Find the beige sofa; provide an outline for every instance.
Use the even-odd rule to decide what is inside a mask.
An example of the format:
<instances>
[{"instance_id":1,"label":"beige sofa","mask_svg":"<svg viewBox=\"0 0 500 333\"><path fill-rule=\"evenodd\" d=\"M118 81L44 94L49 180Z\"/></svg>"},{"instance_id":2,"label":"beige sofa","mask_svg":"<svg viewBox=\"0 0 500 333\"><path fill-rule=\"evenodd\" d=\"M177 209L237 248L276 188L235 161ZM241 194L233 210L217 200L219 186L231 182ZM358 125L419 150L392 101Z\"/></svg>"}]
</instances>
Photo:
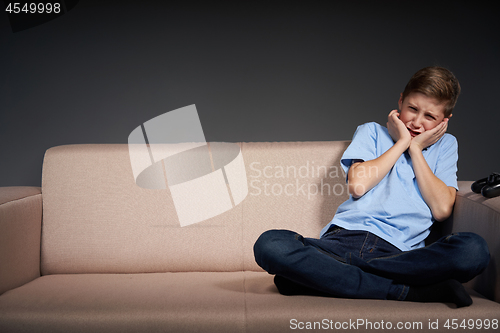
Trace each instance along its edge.
<instances>
[{"instance_id":1,"label":"beige sofa","mask_svg":"<svg viewBox=\"0 0 500 333\"><path fill-rule=\"evenodd\" d=\"M500 198L487 199L470 191L470 182L461 182L453 217L439 226L443 232L472 231L481 234L489 243L492 259L487 270L468 284L474 303L471 307L456 309L452 304L400 302L383 300L359 300L304 296L281 296L273 285L273 277L260 269L253 259L253 243L263 231L274 228L286 228L314 238L333 216L338 205L347 198L347 191L339 160L349 141L330 142L281 142L239 143L245 164L248 187L248 196L232 209L207 220L184 227L180 227L169 190L151 190L137 187L132 174L127 145L70 145L51 148L46 152L43 164L42 187L8 187L0 189L0 332L283 332L312 329L351 330L382 332L405 328L409 331L474 331L479 323L493 332L500 315Z\"/></svg>"}]
</instances>

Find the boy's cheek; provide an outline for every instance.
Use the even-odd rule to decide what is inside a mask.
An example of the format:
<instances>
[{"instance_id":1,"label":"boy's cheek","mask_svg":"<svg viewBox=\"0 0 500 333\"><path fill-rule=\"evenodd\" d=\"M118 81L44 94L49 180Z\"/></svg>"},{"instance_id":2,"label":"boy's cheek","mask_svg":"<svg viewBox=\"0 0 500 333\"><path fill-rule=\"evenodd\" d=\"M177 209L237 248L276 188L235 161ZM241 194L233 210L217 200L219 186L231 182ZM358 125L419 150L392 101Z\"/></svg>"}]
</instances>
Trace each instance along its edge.
<instances>
[{"instance_id":1,"label":"boy's cheek","mask_svg":"<svg viewBox=\"0 0 500 333\"><path fill-rule=\"evenodd\" d=\"M432 123L434 124L430 124L426 126L424 126L424 131L423 133L427 131L431 130L437 127L440 123Z\"/></svg>"}]
</instances>

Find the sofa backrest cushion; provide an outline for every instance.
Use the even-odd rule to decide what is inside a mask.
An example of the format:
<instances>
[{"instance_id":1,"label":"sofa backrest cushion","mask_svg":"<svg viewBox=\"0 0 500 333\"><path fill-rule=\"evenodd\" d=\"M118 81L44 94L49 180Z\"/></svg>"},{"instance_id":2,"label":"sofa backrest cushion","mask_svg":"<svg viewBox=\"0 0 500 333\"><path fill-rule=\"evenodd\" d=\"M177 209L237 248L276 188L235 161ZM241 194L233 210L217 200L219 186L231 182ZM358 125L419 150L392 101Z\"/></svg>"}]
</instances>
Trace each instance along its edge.
<instances>
[{"instance_id":1,"label":"sofa backrest cushion","mask_svg":"<svg viewBox=\"0 0 500 333\"><path fill-rule=\"evenodd\" d=\"M44 160L42 178L43 213L41 274L86 273L134 273L151 272L260 270L253 258L253 244L261 233L269 229L284 228L296 231L307 237L318 237L320 230L330 221L339 205L348 198L345 177L338 162L349 141L328 142L279 142L239 143L246 171L248 193L244 200L228 211L194 224L181 226L169 189L146 189L136 185L126 144L73 145L59 146L47 150Z\"/></svg>"}]
</instances>

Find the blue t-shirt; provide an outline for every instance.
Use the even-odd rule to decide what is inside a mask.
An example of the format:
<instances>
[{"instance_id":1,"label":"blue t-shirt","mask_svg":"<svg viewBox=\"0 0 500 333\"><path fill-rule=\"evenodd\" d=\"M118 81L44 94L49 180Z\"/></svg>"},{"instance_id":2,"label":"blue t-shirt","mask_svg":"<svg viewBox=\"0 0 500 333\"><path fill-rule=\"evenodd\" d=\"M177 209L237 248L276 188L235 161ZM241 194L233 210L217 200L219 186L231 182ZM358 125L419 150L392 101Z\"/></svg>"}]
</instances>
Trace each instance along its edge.
<instances>
[{"instance_id":1,"label":"blue t-shirt","mask_svg":"<svg viewBox=\"0 0 500 333\"><path fill-rule=\"evenodd\" d=\"M333 219L321 232L321 236L327 231L332 224L351 230L359 230L368 231L389 242L403 251L423 247L425 238L429 235L433 220L430 208L425 202L419 190L408 151L406 151L397 161L385 177L373 188L357 199L351 196L347 201L340 205ZM395 144L386 128L374 122L358 126L351 143L344 153L341 159L341 166L346 173L353 162L372 160L380 156ZM423 150L423 155L433 173L448 186L458 189L456 171L457 173L458 147L457 141L453 135L446 133L436 143ZM365 172L376 172L375 168L371 170L365 169Z\"/></svg>"}]
</instances>

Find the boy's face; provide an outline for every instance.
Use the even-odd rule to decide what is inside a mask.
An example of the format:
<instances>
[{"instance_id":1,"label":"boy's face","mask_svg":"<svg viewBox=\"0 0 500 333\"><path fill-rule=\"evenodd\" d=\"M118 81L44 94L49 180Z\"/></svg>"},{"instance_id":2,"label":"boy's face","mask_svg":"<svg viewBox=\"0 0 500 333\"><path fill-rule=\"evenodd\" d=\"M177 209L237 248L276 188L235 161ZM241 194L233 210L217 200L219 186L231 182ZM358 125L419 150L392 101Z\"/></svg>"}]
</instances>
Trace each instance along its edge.
<instances>
[{"instance_id":1,"label":"boy's face","mask_svg":"<svg viewBox=\"0 0 500 333\"><path fill-rule=\"evenodd\" d=\"M432 97L428 97L427 95L417 92L412 92L402 101L402 94L398 102L399 106L400 114L399 118L406 126L412 137L414 137L426 131L434 128L444 120L444 116L445 104Z\"/></svg>"}]
</instances>

